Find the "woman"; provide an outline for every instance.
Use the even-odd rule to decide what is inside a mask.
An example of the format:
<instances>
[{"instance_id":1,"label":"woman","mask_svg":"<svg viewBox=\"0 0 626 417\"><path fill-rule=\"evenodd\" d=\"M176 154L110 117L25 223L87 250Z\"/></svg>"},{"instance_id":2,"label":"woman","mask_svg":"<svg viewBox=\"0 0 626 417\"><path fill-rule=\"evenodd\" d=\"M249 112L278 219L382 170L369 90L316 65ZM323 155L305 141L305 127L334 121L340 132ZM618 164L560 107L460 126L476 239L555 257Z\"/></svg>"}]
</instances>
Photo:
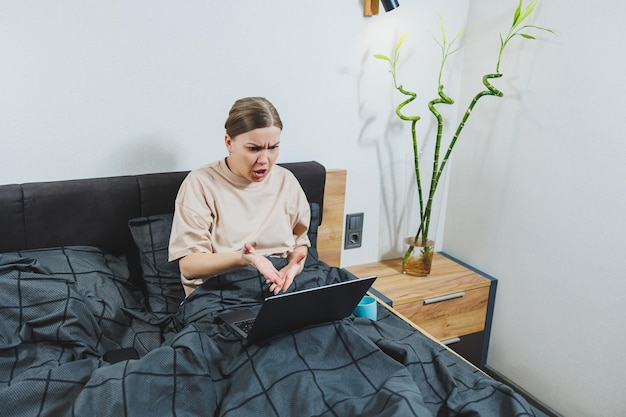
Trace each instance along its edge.
<instances>
[{"instance_id":1,"label":"woman","mask_svg":"<svg viewBox=\"0 0 626 417\"><path fill-rule=\"evenodd\" d=\"M182 184L177 197L169 247L169 261L178 260L182 282L186 296L211 277L245 266L256 268L264 277L270 291L275 294L288 288L297 274L302 271L310 242L307 235L310 219L309 205L301 186L290 171L274 164L278 156L282 122L274 106L266 98L251 97L238 100L233 104L225 124L226 132L224 139L228 156L191 172ZM287 257L288 263L284 268L277 270L266 256Z\"/></svg>"}]
</instances>

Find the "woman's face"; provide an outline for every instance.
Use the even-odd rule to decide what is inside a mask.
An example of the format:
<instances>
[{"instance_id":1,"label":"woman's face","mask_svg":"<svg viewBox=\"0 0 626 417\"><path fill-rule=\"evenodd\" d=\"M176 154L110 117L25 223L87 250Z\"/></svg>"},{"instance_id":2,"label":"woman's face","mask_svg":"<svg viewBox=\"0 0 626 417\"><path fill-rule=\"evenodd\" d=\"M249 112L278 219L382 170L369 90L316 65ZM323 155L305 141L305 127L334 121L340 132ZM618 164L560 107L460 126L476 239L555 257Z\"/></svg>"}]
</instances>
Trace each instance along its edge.
<instances>
[{"instance_id":1,"label":"woman's face","mask_svg":"<svg viewBox=\"0 0 626 417\"><path fill-rule=\"evenodd\" d=\"M262 181L266 177L273 166L279 154L279 146L281 129L275 126L255 129L232 138L227 133L225 140L226 147L230 154L227 158L227 162L231 171L236 175L254 182Z\"/></svg>"}]
</instances>

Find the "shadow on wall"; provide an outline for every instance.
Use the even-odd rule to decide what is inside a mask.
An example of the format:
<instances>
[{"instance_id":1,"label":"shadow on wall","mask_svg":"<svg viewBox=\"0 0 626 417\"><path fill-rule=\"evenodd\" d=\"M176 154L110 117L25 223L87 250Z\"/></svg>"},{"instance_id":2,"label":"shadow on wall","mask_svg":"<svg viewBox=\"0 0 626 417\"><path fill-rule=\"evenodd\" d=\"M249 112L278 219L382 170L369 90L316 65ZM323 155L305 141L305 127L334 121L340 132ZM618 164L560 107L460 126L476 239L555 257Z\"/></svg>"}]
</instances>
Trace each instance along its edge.
<instances>
[{"instance_id":1,"label":"shadow on wall","mask_svg":"<svg viewBox=\"0 0 626 417\"><path fill-rule=\"evenodd\" d=\"M369 70L375 62L372 51L367 47L363 52L358 74L351 74L355 83L359 118L362 122L358 137L358 147L363 148L375 148L377 169L379 174L380 199L379 226L379 246L383 259L391 258L399 256L401 249L399 236L403 234L406 200L413 197L407 194L405 177L406 173L405 154L401 146L397 146L394 140L402 130L402 125L396 121L392 106L381 105L380 97L389 96L388 92L391 91L386 82L373 78Z\"/></svg>"},{"instance_id":2,"label":"shadow on wall","mask_svg":"<svg viewBox=\"0 0 626 417\"><path fill-rule=\"evenodd\" d=\"M110 156L103 158L105 165L101 170L105 172L111 172L111 175L131 175L174 171L181 170L178 164L180 158L178 154L180 150L176 145L172 138L160 137L156 136L145 136L132 141L128 141L124 147L112 150Z\"/></svg>"}]
</instances>

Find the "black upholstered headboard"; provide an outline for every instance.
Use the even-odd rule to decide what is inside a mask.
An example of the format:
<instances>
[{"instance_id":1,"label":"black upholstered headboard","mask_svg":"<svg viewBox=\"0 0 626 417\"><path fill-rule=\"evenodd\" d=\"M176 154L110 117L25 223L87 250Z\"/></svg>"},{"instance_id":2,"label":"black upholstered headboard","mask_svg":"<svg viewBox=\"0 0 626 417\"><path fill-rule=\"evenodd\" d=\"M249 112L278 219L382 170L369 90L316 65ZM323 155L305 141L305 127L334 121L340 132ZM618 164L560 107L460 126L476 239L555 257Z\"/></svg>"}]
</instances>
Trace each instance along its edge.
<instances>
[{"instance_id":1,"label":"black upholstered headboard","mask_svg":"<svg viewBox=\"0 0 626 417\"><path fill-rule=\"evenodd\" d=\"M163 173L128 176L5 185L0 186L0 252L61 246L80 245L96 246L112 254L134 253L134 245L128 226L128 219L174 211L174 201L180 185L188 172ZM322 209L326 175L325 168L316 161L279 164L295 173L310 202L318 203Z\"/></svg>"}]
</instances>

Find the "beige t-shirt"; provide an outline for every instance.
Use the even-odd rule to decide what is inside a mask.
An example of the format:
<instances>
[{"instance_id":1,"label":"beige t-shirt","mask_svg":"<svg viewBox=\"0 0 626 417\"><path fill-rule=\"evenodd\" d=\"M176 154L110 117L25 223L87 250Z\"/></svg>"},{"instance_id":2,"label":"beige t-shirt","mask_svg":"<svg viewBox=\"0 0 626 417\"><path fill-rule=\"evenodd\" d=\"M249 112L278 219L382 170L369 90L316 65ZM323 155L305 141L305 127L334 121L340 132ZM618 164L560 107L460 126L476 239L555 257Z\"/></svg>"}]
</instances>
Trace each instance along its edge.
<instances>
[{"instance_id":1,"label":"beige t-shirt","mask_svg":"<svg viewBox=\"0 0 626 417\"><path fill-rule=\"evenodd\" d=\"M307 233L310 221L309 203L298 181L290 171L275 164L264 181L254 182L239 177L231 172L224 158L191 172L183 182L179 190L175 204L175 211L169 245L169 260L174 261L192 253L219 253L240 250L245 243L253 243L257 254L284 257L297 246L311 246ZM200 285L210 277L192 280L181 277L183 285L195 287Z\"/></svg>"}]
</instances>

